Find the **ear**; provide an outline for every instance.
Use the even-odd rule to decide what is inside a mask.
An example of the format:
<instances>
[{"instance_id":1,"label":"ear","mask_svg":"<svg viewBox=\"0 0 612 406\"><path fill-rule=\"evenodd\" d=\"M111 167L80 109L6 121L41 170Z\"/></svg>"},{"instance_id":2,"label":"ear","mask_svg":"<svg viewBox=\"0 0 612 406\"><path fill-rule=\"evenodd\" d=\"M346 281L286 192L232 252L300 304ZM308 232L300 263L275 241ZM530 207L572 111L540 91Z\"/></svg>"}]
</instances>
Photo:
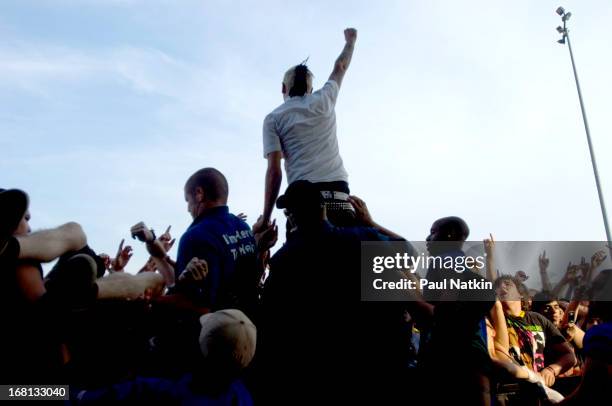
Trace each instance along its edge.
<instances>
[{"instance_id":1,"label":"ear","mask_svg":"<svg viewBox=\"0 0 612 406\"><path fill-rule=\"evenodd\" d=\"M287 91L285 83L282 83L282 87L281 91L283 95L288 93L287 92Z\"/></svg>"},{"instance_id":2,"label":"ear","mask_svg":"<svg viewBox=\"0 0 612 406\"><path fill-rule=\"evenodd\" d=\"M197 203L200 203L204 201L205 194L203 188L198 186L198 187L195 188L194 196Z\"/></svg>"}]
</instances>

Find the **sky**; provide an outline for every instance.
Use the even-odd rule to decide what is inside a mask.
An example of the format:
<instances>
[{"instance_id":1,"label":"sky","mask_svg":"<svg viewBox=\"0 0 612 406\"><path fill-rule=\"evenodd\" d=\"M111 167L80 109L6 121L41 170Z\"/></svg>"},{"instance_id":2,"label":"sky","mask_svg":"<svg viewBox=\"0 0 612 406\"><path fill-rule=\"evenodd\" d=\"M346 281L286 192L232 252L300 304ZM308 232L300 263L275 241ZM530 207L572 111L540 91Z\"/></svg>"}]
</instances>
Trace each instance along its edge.
<instances>
[{"instance_id":1,"label":"sky","mask_svg":"<svg viewBox=\"0 0 612 406\"><path fill-rule=\"evenodd\" d=\"M612 19L612 2L607 0L503 1L477 0L288 2L284 1L104 0L2 0L0 7L0 187L24 189L30 196L31 225L35 230L75 220L83 225L93 249L113 255L121 238L129 239L136 253L127 268L135 272L148 258L143 246L129 238L129 227L141 220L160 232L170 225L177 238L191 222L183 194L184 181L199 168L212 166L224 172L230 185L229 210L246 213L251 224L262 211L266 162L262 156L262 123L266 114L282 103L281 82L284 70L308 57L316 89L324 84L344 43L343 29L350 26L359 30L353 61L344 80L336 108L340 149L353 193L365 199L376 221L412 240L424 240L434 219L451 214L463 217L471 227L470 239L479 240L492 233L498 241L606 240L567 46L557 44L560 17L554 11L560 4L572 13L569 28L606 201L612 206L612 146L609 93L612 88L612 38L607 30ZM284 215L276 210L274 214L284 234Z\"/></svg>"}]
</instances>

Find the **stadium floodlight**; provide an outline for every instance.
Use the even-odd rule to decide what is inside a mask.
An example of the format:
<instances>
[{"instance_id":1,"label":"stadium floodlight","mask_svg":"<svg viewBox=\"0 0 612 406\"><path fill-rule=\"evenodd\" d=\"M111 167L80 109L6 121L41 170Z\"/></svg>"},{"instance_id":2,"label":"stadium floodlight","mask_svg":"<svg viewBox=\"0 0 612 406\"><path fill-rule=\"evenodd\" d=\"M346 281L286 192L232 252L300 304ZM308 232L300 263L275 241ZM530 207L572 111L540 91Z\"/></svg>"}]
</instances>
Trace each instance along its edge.
<instances>
[{"instance_id":1,"label":"stadium floodlight","mask_svg":"<svg viewBox=\"0 0 612 406\"><path fill-rule=\"evenodd\" d=\"M594 174L597 191L605 229L610 257L612 259L612 238L608 221L606 209L594 152L594 148L592 142L582 95L576 68L568 30L566 24L571 16L571 12L565 12L562 6L556 9L556 14L560 15L563 23L563 27L558 26L556 30L563 35L561 39L556 42L563 44L567 42L573 71L581 109L582 116L586 134L587 142Z\"/></svg>"}]
</instances>

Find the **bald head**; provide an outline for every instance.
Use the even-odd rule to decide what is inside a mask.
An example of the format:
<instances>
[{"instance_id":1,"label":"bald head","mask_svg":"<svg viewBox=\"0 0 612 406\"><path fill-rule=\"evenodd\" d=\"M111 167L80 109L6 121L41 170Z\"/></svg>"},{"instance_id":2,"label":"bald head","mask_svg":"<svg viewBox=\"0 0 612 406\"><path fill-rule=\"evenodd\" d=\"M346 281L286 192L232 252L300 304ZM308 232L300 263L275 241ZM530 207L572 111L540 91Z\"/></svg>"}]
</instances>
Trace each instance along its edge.
<instances>
[{"instance_id":1,"label":"bald head","mask_svg":"<svg viewBox=\"0 0 612 406\"><path fill-rule=\"evenodd\" d=\"M462 218L454 216L449 216L436 220L432 226L430 236L432 241L465 241L469 235L469 228L466 222Z\"/></svg>"},{"instance_id":2,"label":"bald head","mask_svg":"<svg viewBox=\"0 0 612 406\"><path fill-rule=\"evenodd\" d=\"M426 239L428 251L432 254L437 254L448 251L461 249L464 241L466 241L469 235L469 228L466 222L459 217L453 216L437 219L431 227L430 234Z\"/></svg>"},{"instance_id":3,"label":"bald head","mask_svg":"<svg viewBox=\"0 0 612 406\"><path fill-rule=\"evenodd\" d=\"M202 196L197 199L199 203L205 204L210 206L219 205L226 205L228 196L228 184L224 175L216 169L212 168L203 168L194 173L187 181L185 185L185 195L194 198L200 195Z\"/></svg>"}]
</instances>

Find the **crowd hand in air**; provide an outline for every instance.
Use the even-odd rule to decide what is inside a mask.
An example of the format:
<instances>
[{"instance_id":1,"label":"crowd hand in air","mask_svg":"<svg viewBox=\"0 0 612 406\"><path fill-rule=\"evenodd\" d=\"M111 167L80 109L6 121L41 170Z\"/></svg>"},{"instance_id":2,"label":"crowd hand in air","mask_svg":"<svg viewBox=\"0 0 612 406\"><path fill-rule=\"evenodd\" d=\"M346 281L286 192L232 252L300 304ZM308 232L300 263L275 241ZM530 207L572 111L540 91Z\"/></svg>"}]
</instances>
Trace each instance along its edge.
<instances>
[{"instance_id":1,"label":"crowd hand in air","mask_svg":"<svg viewBox=\"0 0 612 406\"><path fill-rule=\"evenodd\" d=\"M176 240L177 239L173 239L170 233L171 225L169 225L165 232L157 238L162 243L164 248L166 252L170 251Z\"/></svg>"},{"instance_id":2,"label":"crowd hand in air","mask_svg":"<svg viewBox=\"0 0 612 406\"><path fill-rule=\"evenodd\" d=\"M132 248L130 245L124 247L124 241L126 240L122 239L119 246L117 253L114 259L112 259L111 264L112 270L116 272L120 272L124 270L125 267L133 255Z\"/></svg>"},{"instance_id":3,"label":"crowd hand in air","mask_svg":"<svg viewBox=\"0 0 612 406\"><path fill-rule=\"evenodd\" d=\"M278 227L275 220L268 224L266 226L263 221L263 216L259 216L257 221L252 228L257 247L260 252L266 251L272 248L276 243L278 239Z\"/></svg>"},{"instance_id":4,"label":"crowd hand in air","mask_svg":"<svg viewBox=\"0 0 612 406\"><path fill-rule=\"evenodd\" d=\"M131 233L132 237L146 243L147 250L151 256L158 258L166 258L166 250L164 244L158 239L156 239L153 230L148 228L144 222L140 222L131 227ZM169 227L167 231L169 237Z\"/></svg>"},{"instance_id":5,"label":"crowd hand in air","mask_svg":"<svg viewBox=\"0 0 612 406\"><path fill-rule=\"evenodd\" d=\"M98 254L98 257L101 258L104 264L104 266L106 270L110 270L111 269L112 259L109 255L104 253L102 253Z\"/></svg>"}]
</instances>

